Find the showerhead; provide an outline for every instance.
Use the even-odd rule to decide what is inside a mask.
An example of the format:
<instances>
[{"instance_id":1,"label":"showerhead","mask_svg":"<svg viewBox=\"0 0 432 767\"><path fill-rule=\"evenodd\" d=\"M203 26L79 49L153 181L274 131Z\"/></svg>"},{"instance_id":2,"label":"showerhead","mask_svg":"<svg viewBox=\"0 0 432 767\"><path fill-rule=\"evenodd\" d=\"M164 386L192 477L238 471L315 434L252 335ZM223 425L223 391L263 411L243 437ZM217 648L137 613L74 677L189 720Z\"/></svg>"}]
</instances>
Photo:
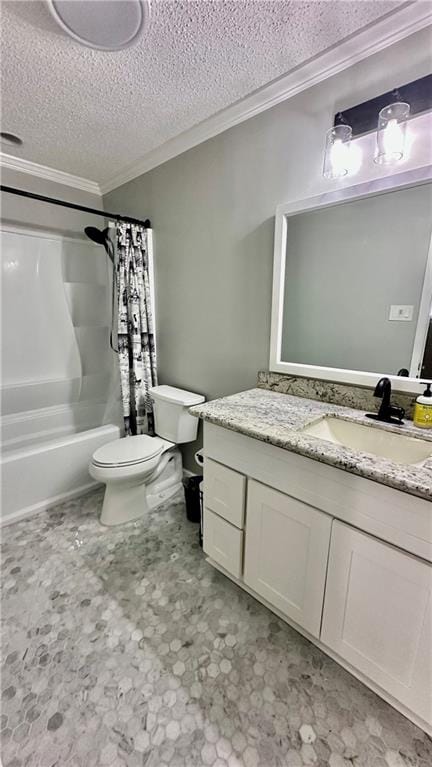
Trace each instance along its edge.
<instances>
[{"instance_id":1,"label":"showerhead","mask_svg":"<svg viewBox=\"0 0 432 767\"><path fill-rule=\"evenodd\" d=\"M96 229L98 228L91 226L87 226L89 227L85 227L85 234L94 242L98 244L104 245L109 237L109 228L102 230Z\"/></svg>"},{"instance_id":2,"label":"showerhead","mask_svg":"<svg viewBox=\"0 0 432 767\"><path fill-rule=\"evenodd\" d=\"M99 230L97 227L89 226L84 229L86 235L89 239L97 244L104 246L106 252L111 260L113 261L113 244L109 236L109 226L103 230Z\"/></svg>"}]
</instances>

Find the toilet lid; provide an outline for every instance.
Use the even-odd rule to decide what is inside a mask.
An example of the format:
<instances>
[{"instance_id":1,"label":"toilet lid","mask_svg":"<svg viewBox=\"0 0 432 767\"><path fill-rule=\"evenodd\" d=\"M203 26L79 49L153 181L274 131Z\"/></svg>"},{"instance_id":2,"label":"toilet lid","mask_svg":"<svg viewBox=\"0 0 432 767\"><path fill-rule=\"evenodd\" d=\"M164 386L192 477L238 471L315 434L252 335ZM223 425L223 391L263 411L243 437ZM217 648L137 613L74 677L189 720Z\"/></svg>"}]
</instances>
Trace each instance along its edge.
<instances>
[{"instance_id":1,"label":"toilet lid","mask_svg":"<svg viewBox=\"0 0 432 767\"><path fill-rule=\"evenodd\" d=\"M93 456L93 463L102 466L111 466L115 465L119 466L132 465L146 461L162 453L167 442L157 437L151 437L147 435L137 435L115 440L108 443L96 450Z\"/></svg>"}]
</instances>

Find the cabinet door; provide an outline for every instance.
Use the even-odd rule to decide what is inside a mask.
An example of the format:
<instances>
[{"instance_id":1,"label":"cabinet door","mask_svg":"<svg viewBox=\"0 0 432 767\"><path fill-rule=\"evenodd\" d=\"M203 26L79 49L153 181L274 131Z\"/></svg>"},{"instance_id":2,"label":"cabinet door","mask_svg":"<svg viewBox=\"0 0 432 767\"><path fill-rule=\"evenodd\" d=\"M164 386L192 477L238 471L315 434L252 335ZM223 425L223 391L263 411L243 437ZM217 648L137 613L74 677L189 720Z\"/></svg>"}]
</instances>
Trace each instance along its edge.
<instances>
[{"instance_id":1,"label":"cabinet door","mask_svg":"<svg viewBox=\"0 0 432 767\"><path fill-rule=\"evenodd\" d=\"M331 526L331 517L303 503L254 481L249 481L247 502L244 580L247 585L315 637L319 637Z\"/></svg>"},{"instance_id":2,"label":"cabinet door","mask_svg":"<svg viewBox=\"0 0 432 767\"><path fill-rule=\"evenodd\" d=\"M427 722L432 721L432 657L431 614L432 568L427 563L339 522L333 524L321 641Z\"/></svg>"}]
</instances>

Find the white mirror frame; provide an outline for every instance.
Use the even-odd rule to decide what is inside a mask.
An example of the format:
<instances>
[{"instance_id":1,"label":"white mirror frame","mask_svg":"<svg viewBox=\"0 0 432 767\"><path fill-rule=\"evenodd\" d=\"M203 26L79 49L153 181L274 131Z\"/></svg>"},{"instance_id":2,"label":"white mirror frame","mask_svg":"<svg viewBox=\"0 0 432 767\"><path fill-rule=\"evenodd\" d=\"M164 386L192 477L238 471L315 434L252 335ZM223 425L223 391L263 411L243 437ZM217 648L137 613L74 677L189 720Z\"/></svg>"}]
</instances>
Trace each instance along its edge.
<instances>
[{"instance_id":1,"label":"white mirror frame","mask_svg":"<svg viewBox=\"0 0 432 767\"><path fill-rule=\"evenodd\" d=\"M387 376L391 379L393 388L398 391L421 393L419 383L420 379L414 376L423 357L429 317L432 303L432 235L429 249L410 369L410 377L402 377L391 375L387 371L369 372L288 362L281 359L281 354L285 282L285 272L288 218L293 215L313 210L337 205L375 195L432 182L432 167L431 165L344 188L317 196L278 206L276 212L275 225L273 282L269 371L295 376L306 377L359 386L374 386L380 377Z\"/></svg>"}]
</instances>

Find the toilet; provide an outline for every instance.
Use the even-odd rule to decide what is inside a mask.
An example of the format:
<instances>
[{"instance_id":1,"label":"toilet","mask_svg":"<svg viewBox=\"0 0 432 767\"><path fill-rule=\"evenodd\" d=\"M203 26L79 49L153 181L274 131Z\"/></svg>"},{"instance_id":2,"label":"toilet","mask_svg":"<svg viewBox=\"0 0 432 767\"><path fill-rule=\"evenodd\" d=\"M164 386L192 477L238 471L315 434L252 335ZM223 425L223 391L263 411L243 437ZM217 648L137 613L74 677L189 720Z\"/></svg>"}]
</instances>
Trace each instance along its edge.
<instances>
[{"instance_id":1,"label":"toilet","mask_svg":"<svg viewBox=\"0 0 432 767\"><path fill-rule=\"evenodd\" d=\"M106 486L100 521L103 525L112 526L139 519L151 508L169 497L180 487L182 476L182 465L181 454L177 445L193 441L197 438L198 419L189 413L189 407L204 402L203 396L166 385L152 387L150 392L154 405L155 431L157 436L139 435L114 440L97 449L93 455L88 471L92 477Z\"/></svg>"}]
</instances>

